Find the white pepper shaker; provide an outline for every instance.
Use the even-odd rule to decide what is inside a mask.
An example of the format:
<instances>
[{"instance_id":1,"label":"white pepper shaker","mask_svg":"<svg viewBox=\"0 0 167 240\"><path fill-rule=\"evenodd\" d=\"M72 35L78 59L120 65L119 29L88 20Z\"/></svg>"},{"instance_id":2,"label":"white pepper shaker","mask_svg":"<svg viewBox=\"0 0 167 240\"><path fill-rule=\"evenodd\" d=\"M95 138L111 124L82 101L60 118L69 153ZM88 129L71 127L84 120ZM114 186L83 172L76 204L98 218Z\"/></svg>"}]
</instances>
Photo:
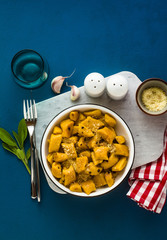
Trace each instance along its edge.
<instances>
[{"instance_id":1,"label":"white pepper shaker","mask_svg":"<svg viewBox=\"0 0 167 240\"><path fill-rule=\"evenodd\" d=\"M105 80L103 76L99 73L95 72L88 74L84 81L84 86L86 94L91 97L95 98L99 97L104 93L105 87L106 83L105 85Z\"/></svg>"},{"instance_id":2,"label":"white pepper shaker","mask_svg":"<svg viewBox=\"0 0 167 240\"><path fill-rule=\"evenodd\" d=\"M106 86L108 95L114 100L119 100L123 99L126 95L128 91L128 83L127 79L123 76L115 74L116 75L111 76L108 80Z\"/></svg>"}]
</instances>

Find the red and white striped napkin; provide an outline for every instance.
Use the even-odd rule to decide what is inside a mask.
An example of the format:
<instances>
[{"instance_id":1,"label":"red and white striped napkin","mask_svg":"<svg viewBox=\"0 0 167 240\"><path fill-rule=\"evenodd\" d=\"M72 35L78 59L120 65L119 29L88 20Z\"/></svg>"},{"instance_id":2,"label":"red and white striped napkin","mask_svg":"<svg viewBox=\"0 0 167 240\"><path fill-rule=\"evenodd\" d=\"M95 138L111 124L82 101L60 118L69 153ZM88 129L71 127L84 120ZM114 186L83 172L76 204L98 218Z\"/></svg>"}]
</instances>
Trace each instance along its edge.
<instances>
[{"instance_id":1,"label":"red and white striped napkin","mask_svg":"<svg viewBox=\"0 0 167 240\"><path fill-rule=\"evenodd\" d=\"M155 161L134 169L133 169L131 173L128 181L130 186L131 186L129 192L128 190L127 196L138 203L138 205L148 210L152 211L156 213L160 213L161 212L166 200L167 184L167 126L164 135L164 146L162 155Z\"/></svg>"}]
</instances>

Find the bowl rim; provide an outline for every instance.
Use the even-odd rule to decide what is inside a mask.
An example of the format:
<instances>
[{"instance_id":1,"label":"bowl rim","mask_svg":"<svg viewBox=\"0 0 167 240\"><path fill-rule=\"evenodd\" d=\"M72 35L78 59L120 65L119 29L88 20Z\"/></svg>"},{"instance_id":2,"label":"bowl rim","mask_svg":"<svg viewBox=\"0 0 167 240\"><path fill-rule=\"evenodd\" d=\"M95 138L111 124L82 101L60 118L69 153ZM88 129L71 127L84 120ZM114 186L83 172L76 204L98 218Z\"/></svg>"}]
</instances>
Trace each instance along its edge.
<instances>
[{"instance_id":1,"label":"bowl rim","mask_svg":"<svg viewBox=\"0 0 167 240\"><path fill-rule=\"evenodd\" d=\"M56 187L62 191L63 191L67 194L73 195L73 196L77 197L86 198L90 198L99 197L108 193L112 191L121 184L125 180L131 169L134 162L135 156L135 143L133 135L131 130L128 125L122 117L114 111L109 108L99 104L89 103L84 103L82 104L77 104L66 108L61 111L53 117L47 125L44 131L41 139L40 150L41 164L43 169L45 173L49 179ZM44 165L42 155L42 148L44 136L49 126L55 118L63 112L74 107L83 106L85 105L89 105L100 106L100 107L105 108L110 111L117 115L124 123L128 129L131 137L132 139L133 149L133 153L131 165L130 164L129 169L122 180L116 186L111 189L110 189L106 192L96 195L76 195L75 192L69 191L69 192L62 188L57 185L50 177Z\"/></svg>"},{"instance_id":2,"label":"bowl rim","mask_svg":"<svg viewBox=\"0 0 167 240\"><path fill-rule=\"evenodd\" d=\"M148 115L153 116L158 116L162 115L167 112L167 110L166 110L163 112L155 114L153 114L150 112L144 110L139 103L138 98L139 92L141 88L141 87L145 85L145 83L150 82L155 80L156 81L164 83L166 86L167 84L167 82L162 79L158 78L151 78L144 80L138 87L136 91L136 102L141 111Z\"/></svg>"}]
</instances>

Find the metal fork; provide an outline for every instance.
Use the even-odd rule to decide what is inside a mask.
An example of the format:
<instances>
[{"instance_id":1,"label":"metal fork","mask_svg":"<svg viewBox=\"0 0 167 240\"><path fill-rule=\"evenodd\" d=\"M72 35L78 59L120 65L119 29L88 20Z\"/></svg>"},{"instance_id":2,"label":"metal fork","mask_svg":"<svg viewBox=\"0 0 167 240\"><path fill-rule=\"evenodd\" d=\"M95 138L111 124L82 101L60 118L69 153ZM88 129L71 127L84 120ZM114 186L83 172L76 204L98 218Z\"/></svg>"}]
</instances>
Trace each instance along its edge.
<instances>
[{"instance_id":1,"label":"metal fork","mask_svg":"<svg viewBox=\"0 0 167 240\"><path fill-rule=\"evenodd\" d=\"M35 127L37 119L37 112L35 102L35 100L33 100L33 104L32 105L32 100L28 101L23 100L23 108L24 118L26 122L27 128L29 133L31 149L31 196L33 199L37 198L39 203L40 201L40 187L39 168L39 163L37 151L36 147L35 134ZM37 185L37 190L36 187L36 183ZM34 158L35 155L35 160Z\"/></svg>"}]
</instances>

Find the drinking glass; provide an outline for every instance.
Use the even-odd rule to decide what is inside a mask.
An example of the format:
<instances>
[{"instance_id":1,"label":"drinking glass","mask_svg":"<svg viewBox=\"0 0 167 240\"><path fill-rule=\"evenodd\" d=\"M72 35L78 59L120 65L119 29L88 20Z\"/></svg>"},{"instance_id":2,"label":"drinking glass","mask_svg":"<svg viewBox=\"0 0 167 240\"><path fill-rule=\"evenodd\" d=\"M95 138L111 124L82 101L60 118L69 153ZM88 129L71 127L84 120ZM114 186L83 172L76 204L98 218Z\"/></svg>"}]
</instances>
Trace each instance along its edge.
<instances>
[{"instance_id":1,"label":"drinking glass","mask_svg":"<svg viewBox=\"0 0 167 240\"><path fill-rule=\"evenodd\" d=\"M38 87L45 83L48 78L49 70L47 62L43 59L41 55L35 51L30 49L24 49L26 50L22 50L15 54L12 60L11 65L12 72L14 76L14 78L17 84L18 84L22 87L30 89L33 89Z\"/></svg>"}]
</instances>

